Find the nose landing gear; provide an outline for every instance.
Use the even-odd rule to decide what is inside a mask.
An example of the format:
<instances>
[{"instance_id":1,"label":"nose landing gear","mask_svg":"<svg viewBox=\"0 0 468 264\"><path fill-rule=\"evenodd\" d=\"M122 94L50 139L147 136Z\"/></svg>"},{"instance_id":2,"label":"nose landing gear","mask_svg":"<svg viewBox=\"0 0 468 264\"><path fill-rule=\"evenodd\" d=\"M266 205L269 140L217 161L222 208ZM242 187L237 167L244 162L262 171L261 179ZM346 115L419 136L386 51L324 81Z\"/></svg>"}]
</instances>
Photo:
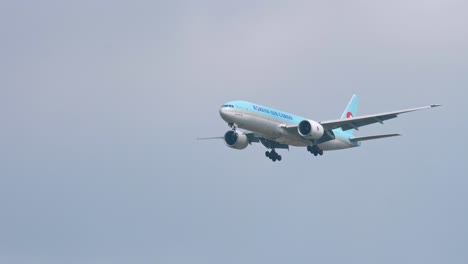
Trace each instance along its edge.
<instances>
[{"instance_id":1,"label":"nose landing gear","mask_svg":"<svg viewBox=\"0 0 468 264\"><path fill-rule=\"evenodd\" d=\"M228 126L234 131L236 131L236 125L233 123L228 123Z\"/></svg>"},{"instance_id":2,"label":"nose landing gear","mask_svg":"<svg viewBox=\"0 0 468 264\"><path fill-rule=\"evenodd\" d=\"M313 146L309 146L308 145L307 150L315 156L322 155L323 155L323 150L318 147L319 146L315 145Z\"/></svg>"},{"instance_id":3,"label":"nose landing gear","mask_svg":"<svg viewBox=\"0 0 468 264\"><path fill-rule=\"evenodd\" d=\"M283 160L282 159L281 155L280 155L273 149L271 152L267 151L265 152L265 156L269 158L274 162L279 161Z\"/></svg>"}]
</instances>

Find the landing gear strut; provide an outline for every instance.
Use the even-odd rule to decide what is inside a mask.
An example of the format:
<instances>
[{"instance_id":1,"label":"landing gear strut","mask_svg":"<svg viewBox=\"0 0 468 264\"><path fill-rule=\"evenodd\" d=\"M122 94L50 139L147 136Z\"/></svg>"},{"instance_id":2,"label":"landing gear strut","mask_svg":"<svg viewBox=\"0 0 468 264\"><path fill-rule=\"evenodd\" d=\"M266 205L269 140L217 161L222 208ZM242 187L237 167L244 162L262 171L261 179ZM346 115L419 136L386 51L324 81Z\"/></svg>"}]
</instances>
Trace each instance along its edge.
<instances>
[{"instance_id":1,"label":"landing gear strut","mask_svg":"<svg viewBox=\"0 0 468 264\"><path fill-rule=\"evenodd\" d=\"M236 127L234 123L228 123L228 126L234 131L236 131Z\"/></svg>"},{"instance_id":2,"label":"landing gear strut","mask_svg":"<svg viewBox=\"0 0 468 264\"><path fill-rule=\"evenodd\" d=\"M269 158L274 162L278 160L279 161L283 160L282 159L281 155L279 155L273 148L272 151L267 151L265 152L265 156Z\"/></svg>"},{"instance_id":3,"label":"landing gear strut","mask_svg":"<svg viewBox=\"0 0 468 264\"><path fill-rule=\"evenodd\" d=\"M323 155L323 150L318 147L317 145L312 145L314 146L309 146L308 145L307 150L315 156L319 155Z\"/></svg>"}]
</instances>

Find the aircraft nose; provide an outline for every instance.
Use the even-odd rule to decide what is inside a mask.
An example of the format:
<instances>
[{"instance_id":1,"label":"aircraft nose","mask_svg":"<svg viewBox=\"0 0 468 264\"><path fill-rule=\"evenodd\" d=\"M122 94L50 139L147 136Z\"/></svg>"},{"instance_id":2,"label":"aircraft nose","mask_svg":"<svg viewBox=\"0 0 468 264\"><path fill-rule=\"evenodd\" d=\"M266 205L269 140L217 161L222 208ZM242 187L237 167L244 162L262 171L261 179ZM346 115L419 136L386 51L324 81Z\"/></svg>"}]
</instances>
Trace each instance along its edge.
<instances>
[{"instance_id":1,"label":"aircraft nose","mask_svg":"<svg viewBox=\"0 0 468 264\"><path fill-rule=\"evenodd\" d=\"M226 121L226 122L230 122L230 117L229 110L224 107L222 107L219 111L219 113L222 119Z\"/></svg>"},{"instance_id":2,"label":"aircraft nose","mask_svg":"<svg viewBox=\"0 0 468 264\"><path fill-rule=\"evenodd\" d=\"M226 111L223 106L221 109L220 107L219 113L222 118L223 118L224 120L227 115Z\"/></svg>"}]
</instances>

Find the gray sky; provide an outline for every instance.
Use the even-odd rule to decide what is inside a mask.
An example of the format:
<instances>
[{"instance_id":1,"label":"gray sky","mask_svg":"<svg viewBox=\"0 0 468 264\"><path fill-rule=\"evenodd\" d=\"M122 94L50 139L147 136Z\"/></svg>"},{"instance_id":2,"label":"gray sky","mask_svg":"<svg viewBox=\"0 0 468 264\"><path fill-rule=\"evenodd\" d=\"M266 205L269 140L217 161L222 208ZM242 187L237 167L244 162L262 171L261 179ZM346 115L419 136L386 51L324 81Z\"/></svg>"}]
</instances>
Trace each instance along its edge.
<instances>
[{"instance_id":1,"label":"gray sky","mask_svg":"<svg viewBox=\"0 0 468 264\"><path fill-rule=\"evenodd\" d=\"M464 135L468 128L466 103L468 82L468 2L455 0L399 1L3 1L0 5L0 263L326 263L468 263L467 142ZM316 159L301 147L281 152L284 161L275 164L264 157L264 147L256 144L242 151L230 150L220 141L196 142L196 136L221 136L228 128L218 115L218 108L225 101L241 99L253 101L317 120L338 119L353 92L361 97L360 114L368 114L438 103L445 107L404 115L385 124L362 128L359 135L400 132L403 137L365 143L362 148L328 153Z\"/></svg>"}]
</instances>

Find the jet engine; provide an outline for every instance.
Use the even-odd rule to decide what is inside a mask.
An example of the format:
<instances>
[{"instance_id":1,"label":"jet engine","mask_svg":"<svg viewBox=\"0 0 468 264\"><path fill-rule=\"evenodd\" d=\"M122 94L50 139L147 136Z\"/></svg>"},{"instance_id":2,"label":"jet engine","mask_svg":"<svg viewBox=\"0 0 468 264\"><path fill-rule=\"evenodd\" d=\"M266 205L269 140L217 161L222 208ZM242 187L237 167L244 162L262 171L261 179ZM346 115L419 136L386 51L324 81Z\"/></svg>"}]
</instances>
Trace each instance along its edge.
<instances>
[{"instance_id":1,"label":"jet engine","mask_svg":"<svg viewBox=\"0 0 468 264\"><path fill-rule=\"evenodd\" d=\"M304 120L299 123L298 128L298 133L303 137L307 139L312 139L316 140L321 138L324 134L324 130L323 126L319 123L315 121L311 120Z\"/></svg>"},{"instance_id":2,"label":"jet engine","mask_svg":"<svg viewBox=\"0 0 468 264\"><path fill-rule=\"evenodd\" d=\"M236 131L231 130L226 132L224 136L224 140L227 146L239 150L244 149L248 146L249 142L248 137L244 133L240 133Z\"/></svg>"}]
</instances>

